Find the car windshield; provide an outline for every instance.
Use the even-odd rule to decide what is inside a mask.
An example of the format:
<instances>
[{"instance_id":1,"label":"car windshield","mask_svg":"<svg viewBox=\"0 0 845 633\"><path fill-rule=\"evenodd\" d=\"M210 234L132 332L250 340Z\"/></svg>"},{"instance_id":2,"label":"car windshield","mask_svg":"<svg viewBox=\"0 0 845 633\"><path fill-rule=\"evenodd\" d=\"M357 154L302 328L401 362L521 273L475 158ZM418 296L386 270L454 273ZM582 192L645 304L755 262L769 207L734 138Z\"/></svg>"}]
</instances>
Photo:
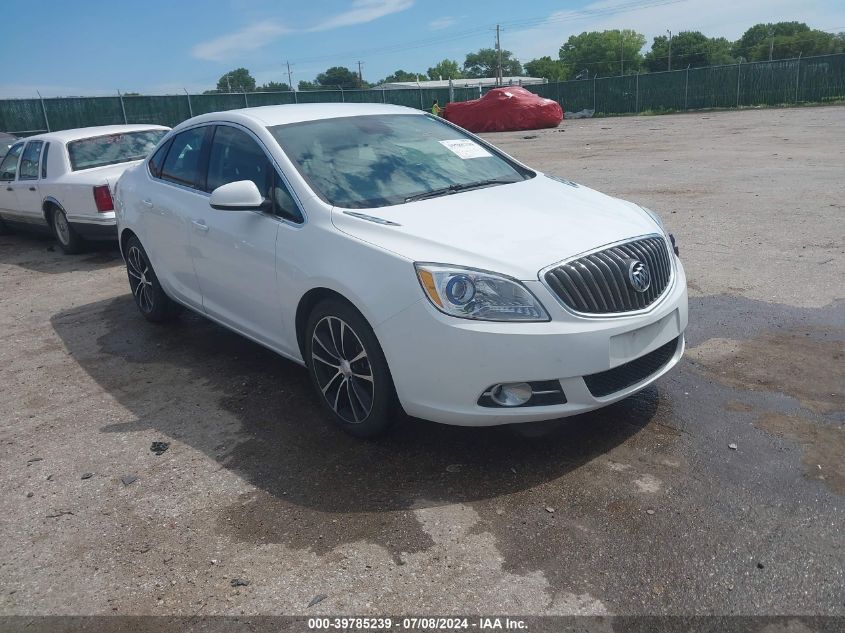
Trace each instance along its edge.
<instances>
[{"instance_id":1,"label":"car windshield","mask_svg":"<svg viewBox=\"0 0 845 633\"><path fill-rule=\"evenodd\" d=\"M399 204L421 198L446 195L470 188L521 181L534 175L493 150L481 145L463 132L431 116L400 115L371 115L325 119L275 126L268 128L289 158L318 195L332 205L347 208L373 208Z\"/></svg>"},{"instance_id":2,"label":"car windshield","mask_svg":"<svg viewBox=\"0 0 845 633\"><path fill-rule=\"evenodd\" d=\"M142 131L111 134L69 142L67 146L72 169L76 171L137 160L145 158L154 148L162 137L166 134L167 130L146 130Z\"/></svg>"}]
</instances>

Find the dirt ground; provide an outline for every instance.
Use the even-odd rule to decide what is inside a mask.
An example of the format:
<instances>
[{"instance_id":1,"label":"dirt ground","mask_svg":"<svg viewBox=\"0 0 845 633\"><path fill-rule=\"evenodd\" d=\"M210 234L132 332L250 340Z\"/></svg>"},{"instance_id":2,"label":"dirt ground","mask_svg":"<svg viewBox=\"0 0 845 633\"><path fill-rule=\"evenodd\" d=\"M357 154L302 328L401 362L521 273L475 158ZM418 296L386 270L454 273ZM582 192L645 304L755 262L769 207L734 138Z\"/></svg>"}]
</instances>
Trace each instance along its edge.
<instances>
[{"instance_id":1,"label":"dirt ground","mask_svg":"<svg viewBox=\"0 0 845 633\"><path fill-rule=\"evenodd\" d=\"M0 237L0 489L0 615L19 614L684 614L845 614L845 221L845 106L567 121L557 130L487 135L490 140L530 165L658 210L678 239L691 291L686 359L653 388L599 412L555 423L512 428L463 429L409 419L375 443L351 439L323 422L303 369L194 315L171 326L150 326L134 310L120 256L112 248L66 257L46 239L29 236ZM157 440L171 444L160 457L149 450Z\"/></svg>"}]
</instances>

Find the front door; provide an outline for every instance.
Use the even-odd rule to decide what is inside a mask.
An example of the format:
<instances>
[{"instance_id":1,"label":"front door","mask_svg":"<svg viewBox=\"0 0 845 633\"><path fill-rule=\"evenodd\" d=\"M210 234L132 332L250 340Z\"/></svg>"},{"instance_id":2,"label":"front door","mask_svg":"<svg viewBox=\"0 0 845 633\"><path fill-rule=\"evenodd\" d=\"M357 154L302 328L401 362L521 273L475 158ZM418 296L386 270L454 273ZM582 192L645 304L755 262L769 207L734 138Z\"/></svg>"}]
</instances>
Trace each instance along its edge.
<instances>
[{"instance_id":1,"label":"front door","mask_svg":"<svg viewBox=\"0 0 845 633\"><path fill-rule=\"evenodd\" d=\"M8 219L15 220L19 220L19 212L17 202L17 196L15 190L17 186L16 180L19 160L23 151L24 143L21 142L13 146L0 163L0 213Z\"/></svg>"},{"instance_id":2,"label":"front door","mask_svg":"<svg viewBox=\"0 0 845 633\"><path fill-rule=\"evenodd\" d=\"M280 221L271 211L271 205L266 211L222 211L213 209L208 204L190 218L190 233L194 265L202 293L203 308L208 315L260 342L278 348L282 346L284 335L276 286L275 257L276 242ZM228 125L217 125L209 153L206 189L209 193L221 185L242 180L252 180L268 197L275 170L257 140L243 129Z\"/></svg>"}]
</instances>

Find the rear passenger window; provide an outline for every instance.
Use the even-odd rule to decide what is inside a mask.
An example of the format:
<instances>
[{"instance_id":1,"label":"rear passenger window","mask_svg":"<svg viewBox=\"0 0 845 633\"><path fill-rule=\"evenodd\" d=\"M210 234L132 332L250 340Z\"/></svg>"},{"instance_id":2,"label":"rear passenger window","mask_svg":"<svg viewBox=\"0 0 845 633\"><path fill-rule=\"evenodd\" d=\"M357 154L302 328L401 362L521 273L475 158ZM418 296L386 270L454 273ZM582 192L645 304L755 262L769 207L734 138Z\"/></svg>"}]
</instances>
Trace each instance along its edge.
<instances>
[{"instance_id":1,"label":"rear passenger window","mask_svg":"<svg viewBox=\"0 0 845 633\"><path fill-rule=\"evenodd\" d=\"M148 163L150 172L155 178L160 178L164 161L171 143L170 140L161 146L150 159Z\"/></svg>"},{"instance_id":2,"label":"rear passenger window","mask_svg":"<svg viewBox=\"0 0 845 633\"><path fill-rule=\"evenodd\" d=\"M24 145L23 143L19 143L11 148L0 164L0 180L7 181L14 180L17 172L18 160L20 158Z\"/></svg>"},{"instance_id":3,"label":"rear passenger window","mask_svg":"<svg viewBox=\"0 0 845 633\"><path fill-rule=\"evenodd\" d=\"M165 180L193 188L201 188L204 180L201 176L201 160L204 140L206 135L207 127L197 127L176 135L173 139L162 167L160 177Z\"/></svg>"},{"instance_id":4,"label":"rear passenger window","mask_svg":"<svg viewBox=\"0 0 845 633\"><path fill-rule=\"evenodd\" d=\"M43 179L47 177L47 163L49 152L50 147L50 143L48 141L44 146L41 161L41 178Z\"/></svg>"},{"instance_id":5,"label":"rear passenger window","mask_svg":"<svg viewBox=\"0 0 845 633\"><path fill-rule=\"evenodd\" d=\"M43 141L30 141L27 145L23 153L19 169L19 180L37 180L39 176L40 161L43 145Z\"/></svg>"},{"instance_id":6,"label":"rear passenger window","mask_svg":"<svg viewBox=\"0 0 845 633\"><path fill-rule=\"evenodd\" d=\"M268 210L281 217L296 222L302 222L301 213L284 183L266 154L256 141L243 131L233 127L221 125L216 128L210 151L206 190L210 192L222 185L237 181L248 180L254 182L268 203Z\"/></svg>"}]
</instances>

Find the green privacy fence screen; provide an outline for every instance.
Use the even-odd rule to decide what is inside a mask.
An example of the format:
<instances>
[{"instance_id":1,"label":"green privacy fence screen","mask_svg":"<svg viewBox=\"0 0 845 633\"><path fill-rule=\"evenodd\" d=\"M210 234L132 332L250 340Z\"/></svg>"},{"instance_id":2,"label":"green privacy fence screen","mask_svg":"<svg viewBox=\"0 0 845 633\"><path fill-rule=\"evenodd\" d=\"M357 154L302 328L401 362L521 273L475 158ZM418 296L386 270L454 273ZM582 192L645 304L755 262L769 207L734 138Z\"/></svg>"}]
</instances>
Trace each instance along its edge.
<instances>
[{"instance_id":1,"label":"green privacy fence screen","mask_svg":"<svg viewBox=\"0 0 845 633\"><path fill-rule=\"evenodd\" d=\"M625 114L642 112L805 103L821 103L845 100L845 54L686 69L667 72L588 79L524 86L538 95L558 101L566 111L594 110L597 115ZM450 101L450 89L386 89L188 95L84 97L0 100L0 130L20 135L87 126L129 123L151 123L173 126L197 114L247 107L299 103L385 103L427 110L435 99L442 105ZM453 101L464 101L479 97L479 87L455 87L451 92Z\"/></svg>"}]
</instances>

